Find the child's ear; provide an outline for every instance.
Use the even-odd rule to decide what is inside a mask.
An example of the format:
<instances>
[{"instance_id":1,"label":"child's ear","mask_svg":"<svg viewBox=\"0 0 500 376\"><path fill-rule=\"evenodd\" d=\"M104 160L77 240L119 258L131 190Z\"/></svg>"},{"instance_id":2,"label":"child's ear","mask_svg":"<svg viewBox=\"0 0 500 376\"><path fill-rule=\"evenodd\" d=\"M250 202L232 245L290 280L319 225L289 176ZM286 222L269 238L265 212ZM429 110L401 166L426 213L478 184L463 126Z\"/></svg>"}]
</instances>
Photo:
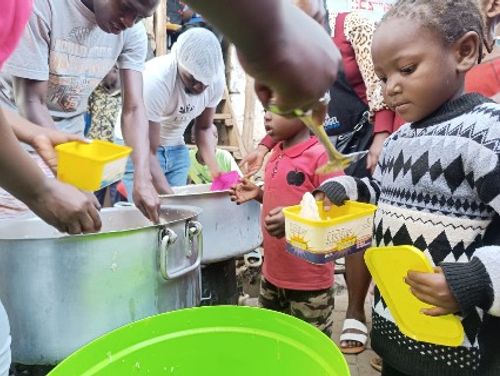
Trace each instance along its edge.
<instances>
[{"instance_id":1,"label":"child's ear","mask_svg":"<svg viewBox=\"0 0 500 376\"><path fill-rule=\"evenodd\" d=\"M479 36L475 31L470 31L465 33L461 38L454 43L455 47L457 64L457 72L464 73L471 69L478 61L480 53L481 41Z\"/></svg>"}]
</instances>

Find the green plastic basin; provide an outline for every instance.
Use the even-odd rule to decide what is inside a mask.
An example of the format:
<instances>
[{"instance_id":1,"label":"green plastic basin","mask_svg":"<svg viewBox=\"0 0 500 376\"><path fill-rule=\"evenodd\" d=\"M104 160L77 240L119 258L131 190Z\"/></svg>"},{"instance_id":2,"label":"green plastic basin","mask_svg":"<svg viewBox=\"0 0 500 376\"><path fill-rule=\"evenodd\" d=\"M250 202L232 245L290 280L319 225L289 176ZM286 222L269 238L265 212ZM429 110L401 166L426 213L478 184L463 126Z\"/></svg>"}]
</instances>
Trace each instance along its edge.
<instances>
[{"instance_id":1,"label":"green plastic basin","mask_svg":"<svg viewBox=\"0 0 500 376\"><path fill-rule=\"evenodd\" d=\"M64 360L51 372L49 376L100 375L112 376L145 375L199 376L204 375L233 376L290 375L313 376L349 376L349 370L343 355L332 341L316 328L296 318L272 311L252 307L230 306L206 306L175 311L143 319L115 330L86 345Z\"/></svg>"}]
</instances>

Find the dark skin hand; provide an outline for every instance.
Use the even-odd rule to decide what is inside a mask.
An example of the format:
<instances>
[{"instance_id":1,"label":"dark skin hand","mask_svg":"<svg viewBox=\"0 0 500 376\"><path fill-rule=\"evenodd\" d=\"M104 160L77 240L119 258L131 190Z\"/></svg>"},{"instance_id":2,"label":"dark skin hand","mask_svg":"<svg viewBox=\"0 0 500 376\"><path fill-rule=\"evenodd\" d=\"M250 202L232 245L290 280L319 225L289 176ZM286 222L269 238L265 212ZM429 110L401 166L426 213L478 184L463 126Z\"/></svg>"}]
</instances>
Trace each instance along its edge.
<instances>
[{"instance_id":1,"label":"dark skin hand","mask_svg":"<svg viewBox=\"0 0 500 376\"><path fill-rule=\"evenodd\" d=\"M375 134L367 156L367 169L373 174L378 163L379 158L385 141L390 134L387 132L382 132Z\"/></svg>"},{"instance_id":2,"label":"dark skin hand","mask_svg":"<svg viewBox=\"0 0 500 376\"><path fill-rule=\"evenodd\" d=\"M283 238L285 235L285 218L282 211L283 207L277 207L269 211L268 215L264 218L264 227L269 234L274 237L279 238Z\"/></svg>"},{"instance_id":3,"label":"dark skin hand","mask_svg":"<svg viewBox=\"0 0 500 376\"><path fill-rule=\"evenodd\" d=\"M409 285L412 293L420 300L435 307L422 310L422 313L431 316L439 316L449 314L453 314L459 312L460 308L454 296L449 287L444 274L441 268L438 267L434 268L434 273L426 273L411 271L408 272L405 282Z\"/></svg>"},{"instance_id":4,"label":"dark skin hand","mask_svg":"<svg viewBox=\"0 0 500 376\"><path fill-rule=\"evenodd\" d=\"M25 151L21 147L12 130L12 126L8 122L4 116L4 112L0 110L0 172L0 185L10 193L23 202L42 219L60 231L74 234L99 231L101 227L101 222L98 211L100 207L95 196L85 194L70 185L63 184L56 180L47 178Z\"/></svg>"},{"instance_id":5,"label":"dark skin hand","mask_svg":"<svg viewBox=\"0 0 500 376\"><path fill-rule=\"evenodd\" d=\"M308 109L321 98L335 80L341 60L339 52L322 26L288 0L240 0L236 3L230 0L189 0L188 3L205 17L235 44L243 67L247 73L255 78L255 87L257 95L262 103L267 106L272 97L281 110L287 111L299 108Z\"/></svg>"},{"instance_id":6,"label":"dark skin hand","mask_svg":"<svg viewBox=\"0 0 500 376\"><path fill-rule=\"evenodd\" d=\"M266 146L262 145L258 145L256 150L251 152L245 156L242 160L239 165L246 177L250 177L254 175L262 168L265 157L269 150Z\"/></svg>"},{"instance_id":7,"label":"dark skin hand","mask_svg":"<svg viewBox=\"0 0 500 376\"><path fill-rule=\"evenodd\" d=\"M239 183L231 187L229 191L230 199L238 205L254 199L262 203L262 199L263 193L262 189L256 185L250 182L247 178L242 178Z\"/></svg>"}]
</instances>

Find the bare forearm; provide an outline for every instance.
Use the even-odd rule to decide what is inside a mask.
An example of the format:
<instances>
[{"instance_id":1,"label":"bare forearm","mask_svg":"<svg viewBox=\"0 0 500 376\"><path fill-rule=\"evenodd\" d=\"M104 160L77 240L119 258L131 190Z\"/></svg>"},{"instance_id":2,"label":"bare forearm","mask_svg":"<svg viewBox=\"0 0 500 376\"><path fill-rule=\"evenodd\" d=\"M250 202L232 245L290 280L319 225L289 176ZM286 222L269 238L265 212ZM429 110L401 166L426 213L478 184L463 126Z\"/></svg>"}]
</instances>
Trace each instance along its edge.
<instances>
[{"instance_id":1,"label":"bare forearm","mask_svg":"<svg viewBox=\"0 0 500 376\"><path fill-rule=\"evenodd\" d=\"M3 171L0 175L0 185L10 193L22 201L29 205L37 196L40 191L44 189L46 177L34 162L21 147L4 115L5 112L0 110L0 171Z\"/></svg>"},{"instance_id":2,"label":"bare forearm","mask_svg":"<svg viewBox=\"0 0 500 376\"><path fill-rule=\"evenodd\" d=\"M56 129L56 126L48 110L47 106L43 103L35 99L31 100L31 99L26 102L19 104L19 108L20 114L33 123L42 127L52 129Z\"/></svg>"},{"instance_id":3,"label":"bare forearm","mask_svg":"<svg viewBox=\"0 0 500 376\"><path fill-rule=\"evenodd\" d=\"M5 118L7 122L11 126L13 130L15 135L19 141L26 143L32 143L33 138L44 133L44 129L38 126L24 118L17 113L13 111L7 109L3 109L3 113Z\"/></svg>"},{"instance_id":4,"label":"bare forearm","mask_svg":"<svg viewBox=\"0 0 500 376\"><path fill-rule=\"evenodd\" d=\"M48 128L56 128L52 118L47 107L45 99L47 95L48 82L24 79L20 78L15 78L13 81L14 90L16 101L20 114L28 120L37 125Z\"/></svg>"},{"instance_id":5,"label":"bare forearm","mask_svg":"<svg viewBox=\"0 0 500 376\"><path fill-rule=\"evenodd\" d=\"M162 169L159 163L157 156L154 154L150 154L150 168L153 184L155 188L159 194L169 194L174 193L168 182Z\"/></svg>"},{"instance_id":6,"label":"bare forearm","mask_svg":"<svg viewBox=\"0 0 500 376\"><path fill-rule=\"evenodd\" d=\"M126 144L133 148L132 159L135 171L134 176L135 179L151 179L149 164L149 148L148 126L143 108L137 108L130 111L124 111L122 114L122 131Z\"/></svg>"},{"instance_id":7,"label":"bare forearm","mask_svg":"<svg viewBox=\"0 0 500 376\"><path fill-rule=\"evenodd\" d=\"M195 130L196 138L197 142L196 143L201 157L212 173L218 170L217 162L215 156L215 149L216 147L215 140L212 134L213 131L210 128L200 129L197 126Z\"/></svg>"},{"instance_id":8,"label":"bare forearm","mask_svg":"<svg viewBox=\"0 0 500 376\"><path fill-rule=\"evenodd\" d=\"M256 196L255 200L262 204L263 202L263 197L264 193L263 189L259 189L259 191L257 197Z\"/></svg>"}]
</instances>

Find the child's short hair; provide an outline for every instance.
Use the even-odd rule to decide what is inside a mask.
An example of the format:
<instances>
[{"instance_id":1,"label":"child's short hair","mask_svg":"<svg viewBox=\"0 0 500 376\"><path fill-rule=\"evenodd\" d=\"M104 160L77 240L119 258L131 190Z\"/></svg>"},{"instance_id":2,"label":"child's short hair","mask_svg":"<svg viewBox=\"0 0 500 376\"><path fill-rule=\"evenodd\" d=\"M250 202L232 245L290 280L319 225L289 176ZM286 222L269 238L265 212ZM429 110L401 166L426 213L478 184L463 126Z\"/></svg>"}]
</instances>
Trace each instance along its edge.
<instances>
[{"instance_id":1,"label":"child's short hair","mask_svg":"<svg viewBox=\"0 0 500 376\"><path fill-rule=\"evenodd\" d=\"M410 20L418 20L422 26L438 33L442 37L445 44L450 45L456 41L469 31L473 31L477 33L480 39L479 61L481 60L484 41L484 31L485 25L478 4L478 0L398 0L390 10L385 14L380 23L382 23L392 18L406 18Z\"/></svg>"}]
</instances>

